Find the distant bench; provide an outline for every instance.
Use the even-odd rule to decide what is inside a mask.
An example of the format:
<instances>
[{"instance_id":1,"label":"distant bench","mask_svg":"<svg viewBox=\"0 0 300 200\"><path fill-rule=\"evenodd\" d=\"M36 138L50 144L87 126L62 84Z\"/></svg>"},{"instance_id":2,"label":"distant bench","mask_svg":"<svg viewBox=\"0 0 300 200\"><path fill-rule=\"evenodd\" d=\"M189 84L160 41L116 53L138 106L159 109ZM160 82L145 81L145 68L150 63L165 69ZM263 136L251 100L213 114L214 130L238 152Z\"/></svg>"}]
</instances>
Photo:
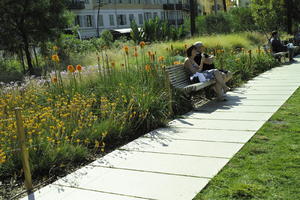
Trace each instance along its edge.
<instances>
[{"instance_id":1,"label":"distant bench","mask_svg":"<svg viewBox=\"0 0 300 200\"><path fill-rule=\"evenodd\" d=\"M216 82L215 80L211 80L206 82L195 83L191 83L190 78L183 65L184 64L180 64L180 65L169 66L165 68L169 78L170 83L174 88L179 90L183 92L187 95L197 91L201 90L210 86L214 85ZM225 78L228 80L232 77L231 73L230 75Z\"/></svg>"},{"instance_id":2,"label":"distant bench","mask_svg":"<svg viewBox=\"0 0 300 200\"><path fill-rule=\"evenodd\" d=\"M266 44L268 45L264 45L263 47L266 53L269 53L276 59L280 62L282 61L282 58L284 58L284 62L286 61L285 59L289 57L288 54L289 56L289 52L287 51L280 52L274 53L272 50L271 44Z\"/></svg>"}]
</instances>

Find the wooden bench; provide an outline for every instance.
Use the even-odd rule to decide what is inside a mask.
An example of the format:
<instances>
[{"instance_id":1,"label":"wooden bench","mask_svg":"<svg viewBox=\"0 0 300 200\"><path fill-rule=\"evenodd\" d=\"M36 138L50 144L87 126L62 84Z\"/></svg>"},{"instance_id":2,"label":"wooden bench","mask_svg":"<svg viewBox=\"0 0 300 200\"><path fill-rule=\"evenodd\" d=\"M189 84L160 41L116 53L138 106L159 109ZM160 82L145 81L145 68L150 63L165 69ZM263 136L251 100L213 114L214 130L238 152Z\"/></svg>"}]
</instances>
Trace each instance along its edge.
<instances>
[{"instance_id":1,"label":"wooden bench","mask_svg":"<svg viewBox=\"0 0 300 200\"><path fill-rule=\"evenodd\" d=\"M289 59L289 53L288 51L273 53L272 48L270 43L267 43L269 44L263 46L264 49L266 53L269 53L276 59L280 62L282 62L282 57L283 59L284 57L283 62L286 62L286 59Z\"/></svg>"},{"instance_id":2,"label":"wooden bench","mask_svg":"<svg viewBox=\"0 0 300 200\"><path fill-rule=\"evenodd\" d=\"M171 85L176 89L180 90L181 91L186 95L188 95L193 92L195 92L210 86L214 85L216 82L215 80L211 80L206 82L195 83L191 83L190 78L183 65L184 64L179 64L181 65L169 66L165 68L165 69L168 75L169 80ZM228 80L232 77L231 73L228 74L230 75L225 78Z\"/></svg>"}]
</instances>

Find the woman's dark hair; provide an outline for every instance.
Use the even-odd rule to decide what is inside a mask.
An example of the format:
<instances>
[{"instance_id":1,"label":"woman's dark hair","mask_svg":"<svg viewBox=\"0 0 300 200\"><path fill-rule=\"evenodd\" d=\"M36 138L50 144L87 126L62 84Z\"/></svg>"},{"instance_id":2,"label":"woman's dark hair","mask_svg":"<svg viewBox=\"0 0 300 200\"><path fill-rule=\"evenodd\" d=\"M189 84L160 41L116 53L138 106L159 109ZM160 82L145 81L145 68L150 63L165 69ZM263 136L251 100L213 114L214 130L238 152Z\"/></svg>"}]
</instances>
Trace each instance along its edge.
<instances>
[{"instance_id":1,"label":"woman's dark hair","mask_svg":"<svg viewBox=\"0 0 300 200\"><path fill-rule=\"evenodd\" d=\"M272 36L274 37L279 33L277 31L272 31Z\"/></svg>"},{"instance_id":2,"label":"woman's dark hair","mask_svg":"<svg viewBox=\"0 0 300 200\"><path fill-rule=\"evenodd\" d=\"M193 45L189 47L186 51L187 57L190 57L192 54L192 50L197 48L196 47L196 46Z\"/></svg>"}]
</instances>

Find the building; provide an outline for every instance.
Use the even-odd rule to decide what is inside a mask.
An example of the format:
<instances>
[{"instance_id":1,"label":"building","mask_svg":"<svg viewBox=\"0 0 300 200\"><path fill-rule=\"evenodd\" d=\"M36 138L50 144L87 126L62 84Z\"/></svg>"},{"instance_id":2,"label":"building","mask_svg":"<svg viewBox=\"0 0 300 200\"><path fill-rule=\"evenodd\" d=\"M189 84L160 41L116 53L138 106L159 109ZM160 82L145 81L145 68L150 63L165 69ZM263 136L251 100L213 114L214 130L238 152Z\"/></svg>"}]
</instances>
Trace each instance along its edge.
<instances>
[{"instance_id":1,"label":"building","mask_svg":"<svg viewBox=\"0 0 300 200\"><path fill-rule=\"evenodd\" d=\"M75 13L75 25L79 25L79 31L82 38L98 37L102 31L106 29L113 30L126 29L130 28L130 23L133 19L139 26L143 25L144 21L158 17L160 19L167 20L171 24L177 26L183 24L184 18L189 15L189 7L188 0L72 0L68 8Z\"/></svg>"},{"instance_id":2,"label":"building","mask_svg":"<svg viewBox=\"0 0 300 200\"><path fill-rule=\"evenodd\" d=\"M239 7L248 7L250 5L251 1L252 0L236 0L236 5Z\"/></svg>"},{"instance_id":3,"label":"building","mask_svg":"<svg viewBox=\"0 0 300 200\"><path fill-rule=\"evenodd\" d=\"M198 12L200 15L204 15L213 14L215 11L215 0L197 0L198 6ZM223 0L216 0L217 6L217 11L224 11Z\"/></svg>"}]
</instances>

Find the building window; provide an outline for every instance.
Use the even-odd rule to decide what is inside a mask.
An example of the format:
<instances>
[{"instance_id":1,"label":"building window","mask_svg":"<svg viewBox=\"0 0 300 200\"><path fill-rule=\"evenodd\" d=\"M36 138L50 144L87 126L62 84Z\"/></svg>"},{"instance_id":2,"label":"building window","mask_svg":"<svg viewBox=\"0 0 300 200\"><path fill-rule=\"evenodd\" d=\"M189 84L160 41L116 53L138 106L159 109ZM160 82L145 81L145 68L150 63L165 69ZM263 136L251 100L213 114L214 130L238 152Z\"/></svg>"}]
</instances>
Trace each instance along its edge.
<instances>
[{"instance_id":1,"label":"building window","mask_svg":"<svg viewBox=\"0 0 300 200\"><path fill-rule=\"evenodd\" d=\"M134 14L129 14L129 21L131 22L135 20Z\"/></svg>"},{"instance_id":2,"label":"building window","mask_svg":"<svg viewBox=\"0 0 300 200\"><path fill-rule=\"evenodd\" d=\"M86 27L92 27L93 26L92 17L91 15L86 15L85 18L86 25L85 23Z\"/></svg>"},{"instance_id":3,"label":"building window","mask_svg":"<svg viewBox=\"0 0 300 200\"><path fill-rule=\"evenodd\" d=\"M122 14L123 15L117 15L117 24L120 25L126 25L127 24L126 19L126 15Z\"/></svg>"},{"instance_id":4,"label":"building window","mask_svg":"<svg viewBox=\"0 0 300 200\"><path fill-rule=\"evenodd\" d=\"M147 22L150 18L151 20L152 14L151 12L146 12L145 14L144 12L145 18L145 19Z\"/></svg>"},{"instance_id":5,"label":"building window","mask_svg":"<svg viewBox=\"0 0 300 200\"><path fill-rule=\"evenodd\" d=\"M109 15L109 18L110 26L114 26L115 24L114 19L114 15Z\"/></svg>"},{"instance_id":6,"label":"building window","mask_svg":"<svg viewBox=\"0 0 300 200\"><path fill-rule=\"evenodd\" d=\"M89 0L85 0L85 4L89 4Z\"/></svg>"},{"instance_id":7,"label":"building window","mask_svg":"<svg viewBox=\"0 0 300 200\"><path fill-rule=\"evenodd\" d=\"M103 15L99 15L98 21L98 25L99 27L104 26L103 17Z\"/></svg>"},{"instance_id":8,"label":"building window","mask_svg":"<svg viewBox=\"0 0 300 200\"><path fill-rule=\"evenodd\" d=\"M75 25L79 25L81 28L81 23L80 18L81 18L78 14L75 18Z\"/></svg>"},{"instance_id":9,"label":"building window","mask_svg":"<svg viewBox=\"0 0 300 200\"><path fill-rule=\"evenodd\" d=\"M161 19L164 20L165 20L165 17L164 12L161 12Z\"/></svg>"},{"instance_id":10,"label":"building window","mask_svg":"<svg viewBox=\"0 0 300 200\"><path fill-rule=\"evenodd\" d=\"M118 0L118 3L122 3L122 0Z\"/></svg>"},{"instance_id":11,"label":"building window","mask_svg":"<svg viewBox=\"0 0 300 200\"><path fill-rule=\"evenodd\" d=\"M158 16L157 12L154 12L153 15L154 20L156 17L158 17Z\"/></svg>"},{"instance_id":12,"label":"building window","mask_svg":"<svg viewBox=\"0 0 300 200\"><path fill-rule=\"evenodd\" d=\"M143 24L143 14L138 14L139 22L139 24Z\"/></svg>"}]
</instances>

